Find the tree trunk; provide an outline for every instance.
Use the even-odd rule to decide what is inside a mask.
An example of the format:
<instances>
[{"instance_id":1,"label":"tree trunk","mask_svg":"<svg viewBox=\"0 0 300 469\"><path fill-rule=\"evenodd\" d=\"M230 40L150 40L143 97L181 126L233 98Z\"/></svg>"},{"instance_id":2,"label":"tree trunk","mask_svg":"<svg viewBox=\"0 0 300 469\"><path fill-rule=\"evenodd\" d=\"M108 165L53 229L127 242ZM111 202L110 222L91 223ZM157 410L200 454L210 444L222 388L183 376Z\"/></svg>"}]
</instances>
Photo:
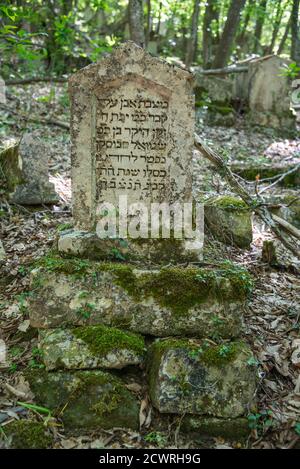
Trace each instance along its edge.
<instances>
[{"instance_id":1,"label":"tree trunk","mask_svg":"<svg viewBox=\"0 0 300 469\"><path fill-rule=\"evenodd\" d=\"M231 0L231 1L227 15L227 19L225 25L213 65L213 68L222 68L226 66L230 57L230 55L235 36L240 20L240 14L247 0Z\"/></svg>"},{"instance_id":2,"label":"tree trunk","mask_svg":"<svg viewBox=\"0 0 300 469\"><path fill-rule=\"evenodd\" d=\"M197 46L198 26L199 19L200 5L200 0L195 0L194 3L194 7L192 16L190 40L188 41L185 64L188 69L191 65L195 58L196 50Z\"/></svg>"},{"instance_id":3,"label":"tree trunk","mask_svg":"<svg viewBox=\"0 0 300 469\"><path fill-rule=\"evenodd\" d=\"M146 38L145 43L146 47L148 47L150 39L151 29L151 0L147 0L147 23L146 34Z\"/></svg>"},{"instance_id":4,"label":"tree trunk","mask_svg":"<svg viewBox=\"0 0 300 469\"><path fill-rule=\"evenodd\" d=\"M244 41L244 40L251 17L251 13L252 13L250 6L251 8L251 2L252 4L254 0L250 0L249 3L246 13L246 15L242 25L242 28L237 38L237 43L242 46Z\"/></svg>"},{"instance_id":5,"label":"tree trunk","mask_svg":"<svg viewBox=\"0 0 300 469\"><path fill-rule=\"evenodd\" d=\"M266 13L267 1L268 0L260 0L257 11L257 16L255 28L254 38L255 40L253 53L258 53L259 50L261 45L261 39L263 28Z\"/></svg>"},{"instance_id":6,"label":"tree trunk","mask_svg":"<svg viewBox=\"0 0 300 469\"><path fill-rule=\"evenodd\" d=\"M276 15L274 25L272 34L271 43L266 54L271 55L273 52L275 44L278 34L282 18L283 14L283 9L281 3L282 3L281 0L278 0Z\"/></svg>"},{"instance_id":7,"label":"tree trunk","mask_svg":"<svg viewBox=\"0 0 300 469\"><path fill-rule=\"evenodd\" d=\"M129 22L130 36L131 40L143 48L145 45L144 23L143 6L143 0L129 0Z\"/></svg>"},{"instance_id":8,"label":"tree trunk","mask_svg":"<svg viewBox=\"0 0 300 469\"><path fill-rule=\"evenodd\" d=\"M291 25L291 15L290 17L287 24L283 35L278 48L277 53L279 55L281 54L283 50L289 33Z\"/></svg>"},{"instance_id":9,"label":"tree trunk","mask_svg":"<svg viewBox=\"0 0 300 469\"><path fill-rule=\"evenodd\" d=\"M218 6L216 0L208 0L206 6L203 23L203 40L202 45L203 67L207 68L211 65L212 59L212 54L213 36L211 28L212 21L218 17Z\"/></svg>"},{"instance_id":10,"label":"tree trunk","mask_svg":"<svg viewBox=\"0 0 300 469\"><path fill-rule=\"evenodd\" d=\"M291 26L292 38L291 59L294 61L299 65L300 63L300 29L299 14L300 0L293 0L293 3L291 17Z\"/></svg>"}]
</instances>

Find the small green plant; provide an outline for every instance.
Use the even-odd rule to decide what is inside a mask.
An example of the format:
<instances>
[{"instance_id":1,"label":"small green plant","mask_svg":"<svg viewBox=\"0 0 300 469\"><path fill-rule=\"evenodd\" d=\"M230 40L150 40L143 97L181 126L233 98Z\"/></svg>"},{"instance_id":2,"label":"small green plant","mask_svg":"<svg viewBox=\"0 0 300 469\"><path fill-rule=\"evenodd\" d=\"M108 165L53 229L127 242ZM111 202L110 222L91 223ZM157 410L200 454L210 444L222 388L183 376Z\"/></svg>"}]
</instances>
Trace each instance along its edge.
<instances>
[{"instance_id":1,"label":"small green plant","mask_svg":"<svg viewBox=\"0 0 300 469\"><path fill-rule=\"evenodd\" d=\"M18 271L19 274L23 276L25 276L27 273L27 268L24 266L19 266Z\"/></svg>"},{"instance_id":2,"label":"small green plant","mask_svg":"<svg viewBox=\"0 0 300 469\"><path fill-rule=\"evenodd\" d=\"M69 97L67 93L62 94L59 98L59 104L65 108L68 108L70 104Z\"/></svg>"},{"instance_id":3,"label":"small green plant","mask_svg":"<svg viewBox=\"0 0 300 469\"><path fill-rule=\"evenodd\" d=\"M83 318L84 319L89 319L92 313L95 309L95 305L90 303L86 303L85 305L76 310L76 314Z\"/></svg>"},{"instance_id":4,"label":"small green plant","mask_svg":"<svg viewBox=\"0 0 300 469\"><path fill-rule=\"evenodd\" d=\"M126 260L124 256L122 254L119 249L114 247L114 248L111 249L111 252L113 259L124 261Z\"/></svg>"},{"instance_id":5,"label":"small green plant","mask_svg":"<svg viewBox=\"0 0 300 469\"><path fill-rule=\"evenodd\" d=\"M283 67L282 70L281 76L284 76L293 79L297 78L300 73L300 68L297 64L296 62L292 62L292 63Z\"/></svg>"},{"instance_id":6,"label":"small green plant","mask_svg":"<svg viewBox=\"0 0 300 469\"><path fill-rule=\"evenodd\" d=\"M50 93L47 95L41 96L37 98L38 103L39 102L46 103L52 103L54 101L55 97L55 88L51 88Z\"/></svg>"},{"instance_id":7,"label":"small green plant","mask_svg":"<svg viewBox=\"0 0 300 469\"><path fill-rule=\"evenodd\" d=\"M294 428L296 433L296 434L300 436L300 422L297 422Z\"/></svg>"},{"instance_id":8,"label":"small green plant","mask_svg":"<svg viewBox=\"0 0 300 469\"><path fill-rule=\"evenodd\" d=\"M224 324L224 320L222 319L216 315L215 314L212 318L213 325L216 326L220 326Z\"/></svg>"},{"instance_id":9,"label":"small green plant","mask_svg":"<svg viewBox=\"0 0 300 469\"><path fill-rule=\"evenodd\" d=\"M30 368L37 369L41 369L45 368L45 366L42 362L43 355L43 351L36 347L35 346L32 350L32 358L29 360L28 365Z\"/></svg>"},{"instance_id":10,"label":"small green plant","mask_svg":"<svg viewBox=\"0 0 300 469\"><path fill-rule=\"evenodd\" d=\"M62 223L63 224L59 224L57 227L57 230L60 232L67 230L72 228L74 226L70 223Z\"/></svg>"},{"instance_id":11,"label":"small green plant","mask_svg":"<svg viewBox=\"0 0 300 469\"><path fill-rule=\"evenodd\" d=\"M219 349L218 352L221 357L224 357L228 356L228 355L231 351L230 347L226 345L222 345Z\"/></svg>"},{"instance_id":12,"label":"small green plant","mask_svg":"<svg viewBox=\"0 0 300 469\"><path fill-rule=\"evenodd\" d=\"M87 291L81 291L78 296L79 299L84 299L88 297L89 296L89 292Z\"/></svg>"},{"instance_id":13,"label":"small green plant","mask_svg":"<svg viewBox=\"0 0 300 469\"><path fill-rule=\"evenodd\" d=\"M163 447L166 445L167 439L165 435L164 435L160 432L152 431L154 432L152 432L148 434L144 437L145 441L150 442L148 443L153 443L159 446L159 447Z\"/></svg>"},{"instance_id":14,"label":"small green plant","mask_svg":"<svg viewBox=\"0 0 300 469\"><path fill-rule=\"evenodd\" d=\"M27 300L32 294L32 292L22 292L22 293L16 296L19 306L20 312L23 314L27 313L27 308L28 308L27 304Z\"/></svg>"},{"instance_id":15,"label":"small green plant","mask_svg":"<svg viewBox=\"0 0 300 469\"><path fill-rule=\"evenodd\" d=\"M268 429L274 425L273 415L272 411L268 410L264 410L260 412L255 414L253 413L248 415L249 428L257 431L259 435L263 435Z\"/></svg>"},{"instance_id":16,"label":"small green plant","mask_svg":"<svg viewBox=\"0 0 300 469\"><path fill-rule=\"evenodd\" d=\"M15 363L11 363L10 367L9 368L9 372L11 373L15 373L17 371L18 367L19 366Z\"/></svg>"},{"instance_id":17,"label":"small green plant","mask_svg":"<svg viewBox=\"0 0 300 469\"><path fill-rule=\"evenodd\" d=\"M21 402L17 402L17 404L23 407L33 411L39 414L46 414L48 418L49 417L51 416L51 410L45 407L40 406L33 404L23 402L19 401Z\"/></svg>"},{"instance_id":18,"label":"small green plant","mask_svg":"<svg viewBox=\"0 0 300 469\"><path fill-rule=\"evenodd\" d=\"M261 363L254 357L252 357L247 360L247 364L250 366L255 366L255 367L259 365Z\"/></svg>"}]
</instances>

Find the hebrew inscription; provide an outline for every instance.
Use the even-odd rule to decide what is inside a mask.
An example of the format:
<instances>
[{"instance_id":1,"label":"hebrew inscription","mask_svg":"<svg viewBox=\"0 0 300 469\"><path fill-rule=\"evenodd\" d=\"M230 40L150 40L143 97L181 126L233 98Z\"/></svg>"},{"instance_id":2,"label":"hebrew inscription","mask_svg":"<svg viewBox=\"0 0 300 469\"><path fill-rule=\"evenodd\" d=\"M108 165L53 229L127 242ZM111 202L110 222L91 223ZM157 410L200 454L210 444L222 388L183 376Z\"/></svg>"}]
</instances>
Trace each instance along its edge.
<instances>
[{"instance_id":1,"label":"hebrew inscription","mask_svg":"<svg viewBox=\"0 0 300 469\"><path fill-rule=\"evenodd\" d=\"M147 198L158 200L160 195L164 192L166 185L170 184L168 172L168 150L170 145L169 132L169 100L156 95L147 89L137 90L136 84L128 82L121 89L112 91L109 97L101 97L97 98L95 147L96 161L96 194L98 200L112 201L112 193L116 197L125 193L129 199L136 201Z\"/></svg>"}]
</instances>

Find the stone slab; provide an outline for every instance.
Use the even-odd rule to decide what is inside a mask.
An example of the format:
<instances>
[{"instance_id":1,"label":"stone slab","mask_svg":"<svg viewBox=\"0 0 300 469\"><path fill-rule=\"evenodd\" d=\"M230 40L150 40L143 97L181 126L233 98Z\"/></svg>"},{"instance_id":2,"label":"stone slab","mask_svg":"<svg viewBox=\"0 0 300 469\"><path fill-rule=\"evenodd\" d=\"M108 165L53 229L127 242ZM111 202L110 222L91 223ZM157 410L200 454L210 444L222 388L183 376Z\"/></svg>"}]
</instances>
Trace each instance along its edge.
<instances>
[{"instance_id":1,"label":"stone slab","mask_svg":"<svg viewBox=\"0 0 300 469\"><path fill-rule=\"evenodd\" d=\"M220 345L212 345L211 342L193 343L183 340L166 339L155 342L152 347L152 354L149 359L149 369L150 395L152 403L161 413L194 414L210 416L220 418L236 418L246 415L255 401L256 377L256 367L252 365L252 354L248 346L241 342L233 342Z\"/></svg>"},{"instance_id":2,"label":"stone slab","mask_svg":"<svg viewBox=\"0 0 300 469\"><path fill-rule=\"evenodd\" d=\"M40 262L45 266L32 272L32 292L29 308L31 325L38 328L52 328L64 326L105 324L153 336L184 335L204 337L209 336L234 337L239 335L243 310L251 280L246 271L241 272L230 264L218 269L200 269L196 267L167 267L157 270L140 270L129 264L100 263L72 259L46 258Z\"/></svg>"}]
</instances>

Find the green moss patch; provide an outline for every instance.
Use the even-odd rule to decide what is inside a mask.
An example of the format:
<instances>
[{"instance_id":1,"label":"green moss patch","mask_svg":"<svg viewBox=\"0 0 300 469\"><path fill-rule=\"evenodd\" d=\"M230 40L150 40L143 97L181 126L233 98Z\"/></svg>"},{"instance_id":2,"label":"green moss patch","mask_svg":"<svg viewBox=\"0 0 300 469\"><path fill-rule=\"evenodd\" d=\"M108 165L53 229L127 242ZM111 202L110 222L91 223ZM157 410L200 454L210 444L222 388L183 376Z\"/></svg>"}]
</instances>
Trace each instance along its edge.
<instances>
[{"instance_id":1,"label":"green moss patch","mask_svg":"<svg viewBox=\"0 0 300 469\"><path fill-rule=\"evenodd\" d=\"M46 449L52 446L53 442L53 438L42 423L26 420L20 420L11 423L5 427L5 432L7 436L11 437L12 441L11 443L11 447L17 449Z\"/></svg>"},{"instance_id":2,"label":"green moss patch","mask_svg":"<svg viewBox=\"0 0 300 469\"><path fill-rule=\"evenodd\" d=\"M119 350L123 349L133 351L139 355L143 355L145 351L145 345L143 337L137 334L122 331L112 327L108 327L101 325L93 326L79 327L72 330L73 335L87 344L93 355L102 356L106 356L107 354L115 349Z\"/></svg>"},{"instance_id":3,"label":"green moss patch","mask_svg":"<svg viewBox=\"0 0 300 469\"><path fill-rule=\"evenodd\" d=\"M187 268L173 267L163 268L156 272L146 273L139 275L135 274L133 268L127 265L115 266L111 264L106 268L115 274L117 283L130 295L139 301L145 298L153 297L161 307L165 307L170 309L176 314L186 314L188 310L205 301L210 296L216 297L219 301L236 300L241 300L245 299L252 288L252 280L250 274L244 269L228 262L221 264L219 268L215 269Z\"/></svg>"},{"instance_id":4,"label":"green moss patch","mask_svg":"<svg viewBox=\"0 0 300 469\"><path fill-rule=\"evenodd\" d=\"M226 195L227 196L218 197L207 201L207 205L226 210L247 210L248 208L245 202L241 199L232 196Z\"/></svg>"},{"instance_id":5,"label":"green moss patch","mask_svg":"<svg viewBox=\"0 0 300 469\"><path fill-rule=\"evenodd\" d=\"M169 339L165 340L160 340L155 342L152 346L151 351L155 353L159 358L167 351L171 349L184 349L188 350L190 358L198 360L206 365L219 367L233 361L236 357L238 353L242 351L244 346L243 342L230 342L222 344L214 345L206 341L202 341L198 343L184 339Z\"/></svg>"},{"instance_id":6,"label":"green moss patch","mask_svg":"<svg viewBox=\"0 0 300 469\"><path fill-rule=\"evenodd\" d=\"M48 254L37 261L35 265L36 267L40 267L49 272L64 273L79 276L84 276L87 272L91 265L90 261L73 258L71 259L65 259L55 255Z\"/></svg>"}]
</instances>

